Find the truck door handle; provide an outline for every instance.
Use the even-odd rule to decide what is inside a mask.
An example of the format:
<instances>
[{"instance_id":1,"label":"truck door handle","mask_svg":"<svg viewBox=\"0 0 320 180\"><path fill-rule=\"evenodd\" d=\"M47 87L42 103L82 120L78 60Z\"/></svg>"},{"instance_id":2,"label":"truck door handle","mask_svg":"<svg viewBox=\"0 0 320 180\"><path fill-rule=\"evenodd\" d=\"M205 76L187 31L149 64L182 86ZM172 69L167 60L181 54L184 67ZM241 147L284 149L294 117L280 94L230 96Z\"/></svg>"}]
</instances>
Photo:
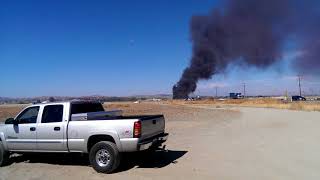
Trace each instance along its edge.
<instances>
[{"instance_id":1,"label":"truck door handle","mask_svg":"<svg viewBox=\"0 0 320 180\"><path fill-rule=\"evenodd\" d=\"M34 127L30 127L30 131L35 131L37 129Z\"/></svg>"},{"instance_id":2,"label":"truck door handle","mask_svg":"<svg viewBox=\"0 0 320 180\"><path fill-rule=\"evenodd\" d=\"M54 131L60 131L60 127L54 127Z\"/></svg>"},{"instance_id":3,"label":"truck door handle","mask_svg":"<svg viewBox=\"0 0 320 180\"><path fill-rule=\"evenodd\" d=\"M157 121L155 120L151 121L154 123L152 124L156 124Z\"/></svg>"}]
</instances>

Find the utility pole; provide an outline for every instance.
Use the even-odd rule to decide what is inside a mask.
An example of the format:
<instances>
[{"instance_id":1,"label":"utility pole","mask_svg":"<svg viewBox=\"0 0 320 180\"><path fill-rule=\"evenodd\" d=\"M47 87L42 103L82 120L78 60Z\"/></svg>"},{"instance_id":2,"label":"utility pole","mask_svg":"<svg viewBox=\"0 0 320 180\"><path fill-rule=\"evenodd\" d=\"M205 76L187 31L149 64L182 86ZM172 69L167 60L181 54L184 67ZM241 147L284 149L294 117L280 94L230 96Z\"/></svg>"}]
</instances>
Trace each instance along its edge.
<instances>
[{"instance_id":1,"label":"utility pole","mask_svg":"<svg viewBox=\"0 0 320 180\"><path fill-rule=\"evenodd\" d=\"M216 86L215 89L215 96L217 99L218 95L218 86Z\"/></svg>"},{"instance_id":2,"label":"utility pole","mask_svg":"<svg viewBox=\"0 0 320 180\"><path fill-rule=\"evenodd\" d=\"M243 83L243 93L244 99L246 96L246 85L247 84Z\"/></svg>"},{"instance_id":3,"label":"utility pole","mask_svg":"<svg viewBox=\"0 0 320 180\"><path fill-rule=\"evenodd\" d=\"M298 79L299 89L299 95L302 96L301 87L301 75L298 75Z\"/></svg>"}]
</instances>

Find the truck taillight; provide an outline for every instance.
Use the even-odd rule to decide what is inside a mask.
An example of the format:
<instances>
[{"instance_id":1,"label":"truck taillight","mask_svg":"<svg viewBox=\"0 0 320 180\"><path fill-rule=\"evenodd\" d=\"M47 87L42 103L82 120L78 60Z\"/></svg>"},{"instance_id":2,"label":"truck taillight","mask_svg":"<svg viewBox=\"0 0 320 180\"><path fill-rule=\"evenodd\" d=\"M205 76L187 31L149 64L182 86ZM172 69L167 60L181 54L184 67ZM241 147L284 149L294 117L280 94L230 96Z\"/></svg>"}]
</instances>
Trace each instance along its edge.
<instances>
[{"instance_id":1,"label":"truck taillight","mask_svg":"<svg viewBox=\"0 0 320 180\"><path fill-rule=\"evenodd\" d=\"M141 137L141 121L137 121L135 122L134 123L133 136L134 138L138 138Z\"/></svg>"}]
</instances>

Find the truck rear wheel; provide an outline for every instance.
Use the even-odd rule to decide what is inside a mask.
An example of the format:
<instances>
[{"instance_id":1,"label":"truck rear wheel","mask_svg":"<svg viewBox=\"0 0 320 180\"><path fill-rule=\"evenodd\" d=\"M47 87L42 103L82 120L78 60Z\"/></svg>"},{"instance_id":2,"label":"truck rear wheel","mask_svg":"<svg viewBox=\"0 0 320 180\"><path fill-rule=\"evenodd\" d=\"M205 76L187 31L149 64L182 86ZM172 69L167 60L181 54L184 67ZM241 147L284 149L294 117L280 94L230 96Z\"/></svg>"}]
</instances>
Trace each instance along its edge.
<instances>
[{"instance_id":1,"label":"truck rear wheel","mask_svg":"<svg viewBox=\"0 0 320 180\"><path fill-rule=\"evenodd\" d=\"M7 165L7 164L9 160L9 156L10 156L9 152L5 151L4 147L3 146L2 142L0 142L0 167Z\"/></svg>"},{"instance_id":2,"label":"truck rear wheel","mask_svg":"<svg viewBox=\"0 0 320 180\"><path fill-rule=\"evenodd\" d=\"M103 141L96 143L91 149L89 153L89 160L92 166L97 172L104 173L111 173L118 168L118 167L120 163L120 154L117 147L114 143L107 141Z\"/></svg>"}]
</instances>

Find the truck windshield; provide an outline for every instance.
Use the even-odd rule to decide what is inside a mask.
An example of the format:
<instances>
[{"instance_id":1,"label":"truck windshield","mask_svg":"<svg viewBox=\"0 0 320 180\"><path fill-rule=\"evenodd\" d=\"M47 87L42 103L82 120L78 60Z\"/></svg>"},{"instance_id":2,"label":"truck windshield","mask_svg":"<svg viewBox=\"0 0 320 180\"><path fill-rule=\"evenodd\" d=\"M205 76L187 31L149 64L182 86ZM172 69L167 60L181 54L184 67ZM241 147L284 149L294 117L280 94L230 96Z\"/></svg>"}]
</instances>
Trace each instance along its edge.
<instances>
[{"instance_id":1,"label":"truck windshield","mask_svg":"<svg viewBox=\"0 0 320 180\"><path fill-rule=\"evenodd\" d=\"M97 103L81 103L77 104L72 104L71 109L71 114L77 114L82 113L95 112L104 111L104 109L102 105L103 104Z\"/></svg>"}]
</instances>

